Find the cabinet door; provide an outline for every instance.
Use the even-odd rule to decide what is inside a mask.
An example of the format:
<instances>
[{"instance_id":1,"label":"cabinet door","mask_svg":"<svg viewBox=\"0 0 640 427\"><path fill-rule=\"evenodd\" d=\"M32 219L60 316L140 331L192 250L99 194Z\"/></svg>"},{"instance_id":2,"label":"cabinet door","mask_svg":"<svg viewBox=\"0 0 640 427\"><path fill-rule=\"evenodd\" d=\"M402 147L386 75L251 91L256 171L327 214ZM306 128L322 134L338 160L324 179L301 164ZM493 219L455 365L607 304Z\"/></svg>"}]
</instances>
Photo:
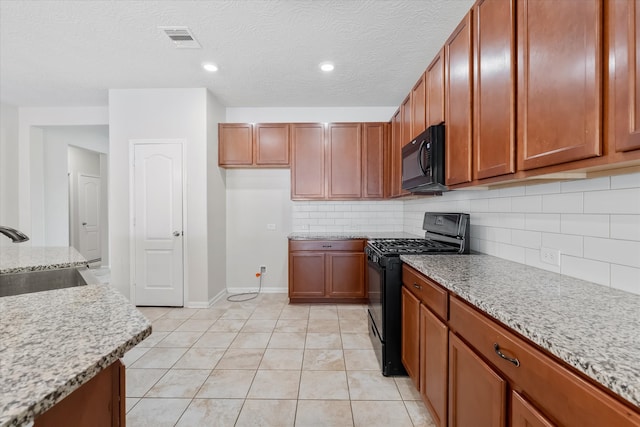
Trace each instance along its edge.
<instances>
[{"instance_id":1,"label":"cabinet door","mask_svg":"<svg viewBox=\"0 0 640 427\"><path fill-rule=\"evenodd\" d=\"M365 287L365 257L363 252L358 253L338 252L335 253L327 252L327 273L328 277L327 288L327 293L330 297L345 298L362 298L366 296Z\"/></svg>"},{"instance_id":2,"label":"cabinet door","mask_svg":"<svg viewBox=\"0 0 640 427\"><path fill-rule=\"evenodd\" d=\"M420 392L425 403L429 409L436 427L443 427L447 426L448 368L448 327L425 306L421 304L420 309Z\"/></svg>"},{"instance_id":3,"label":"cabinet door","mask_svg":"<svg viewBox=\"0 0 640 427\"><path fill-rule=\"evenodd\" d=\"M405 145L412 140L412 131L411 122L412 118L411 99L410 95L405 98L405 99L401 105L402 116L402 126L401 143L401 147Z\"/></svg>"},{"instance_id":4,"label":"cabinet door","mask_svg":"<svg viewBox=\"0 0 640 427\"><path fill-rule=\"evenodd\" d=\"M454 185L471 181L472 125L472 49L471 45L472 11L470 11L454 31L445 44L446 72L445 100L445 109L446 113L445 122L446 126L445 133L446 144L445 149L445 181L447 185Z\"/></svg>"},{"instance_id":5,"label":"cabinet door","mask_svg":"<svg viewBox=\"0 0 640 427\"><path fill-rule=\"evenodd\" d=\"M360 198L362 194L362 138L361 136L362 128L360 123L333 123L328 125L328 141L327 145L328 153L327 165L328 171L328 198Z\"/></svg>"},{"instance_id":6,"label":"cabinet door","mask_svg":"<svg viewBox=\"0 0 640 427\"><path fill-rule=\"evenodd\" d=\"M420 301L409 291L403 285L402 292L401 314L402 318L401 356L402 362L409 376L413 381L417 389L420 390L420 380L419 376L420 360Z\"/></svg>"},{"instance_id":7,"label":"cabinet door","mask_svg":"<svg viewBox=\"0 0 640 427\"><path fill-rule=\"evenodd\" d=\"M252 125L247 123L220 123L218 129L218 142L219 166L226 166L249 166L253 164L252 127Z\"/></svg>"},{"instance_id":8,"label":"cabinet door","mask_svg":"<svg viewBox=\"0 0 640 427\"><path fill-rule=\"evenodd\" d=\"M517 0L517 80L518 104L517 108L518 170L526 170L593 157L601 155L602 65L602 0L566 0L555 2Z\"/></svg>"},{"instance_id":9,"label":"cabinet door","mask_svg":"<svg viewBox=\"0 0 640 427\"><path fill-rule=\"evenodd\" d=\"M325 129L323 124L317 123L309 124L291 124L291 131L292 162L291 173L292 199L323 199L325 196Z\"/></svg>"},{"instance_id":10,"label":"cabinet door","mask_svg":"<svg viewBox=\"0 0 640 427\"><path fill-rule=\"evenodd\" d=\"M384 123L364 123L363 128L364 139L363 140L363 189L362 196L366 198L383 198L385 194L384 181L384 158L386 143L387 125Z\"/></svg>"},{"instance_id":11,"label":"cabinet door","mask_svg":"<svg viewBox=\"0 0 640 427\"><path fill-rule=\"evenodd\" d=\"M416 137L425 130L426 108L426 89L425 74L423 74L413 88L411 94L411 133L410 140Z\"/></svg>"},{"instance_id":12,"label":"cabinet door","mask_svg":"<svg viewBox=\"0 0 640 427\"><path fill-rule=\"evenodd\" d=\"M444 48L442 48L428 67L426 73L426 99L427 103L426 110L426 127L442 123L445 119L445 102L444 98L445 88Z\"/></svg>"},{"instance_id":13,"label":"cabinet door","mask_svg":"<svg viewBox=\"0 0 640 427\"><path fill-rule=\"evenodd\" d=\"M325 254L316 252L290 252L289 257L289 298L304 297L325 297Z\"/></svg>"},{"instance_id":14,"label":"cabinet door","mask_svg":"<svg viewBox=\"0 0 640 427\"><path fill-rule=\"evenodd\" d=\"M473 124L474 142L474 179L481 179L515 172L515 29L514 0L483 0L477 2L473 10L475 24L473 41L474 49L474 120Z\"/></svg>"},{"instance_id":15,"label":"cabinet door","mask_svg":"<svg viewBox=\"0 0 640 427\"><path fill-rule=\"evenodd\" d=\"M609 136L610 140L609 144L613 151L622 152L640 149L640 53L638 53L640 46L640 0L611 0L607 2L609 25L609 56L613 61L614 69L609 76Z\"/></svg>"},{"instance_id":16,"label":"cabinet door","mask_svg":"<svg viewBox=\"0 0 640 427\"><path fill-rule=\"evenodd\" d=\"M255 152L255 161L256 165L273 166L289 166L289 125L285 123L275 123L271 124L265 123L257 123L254 128Z\"/></svg>"},{"instance_id":17,"label":"cabinet door","mask_svg":"<svg viewBox=\"0 0 640 427\"><path fill-rule=\"evenodd\" d=\"M402 110L399 108L391 119L391 133L390 156L390 163L389 167L390 177L389 181L390 185L389 194L392 197L396 197L400 195L401 191L402 165L401 151L402 131Z\"/></svg>"},{"instance_id":18,"label":"cabinet door","mask_svg":"<svg viewBox=\"0 0 640 427\"><path fill-rule=\"evenodd\" d=\"M511 397L511 418L510 427L554 427L555 425L550 421L532 405L515 391L513 391Z\"/></svg>"},{"instance_id":19,"label":"cabinet door","mask_svg":"<svg viewBox=\"0 0 640 427\"><path fill-rule=\"evenodd\" d=\"M449 427L472 427L481 426L504 427L506 416L506 382L470 348L455 335L450 332L449 343Z\"/></svg>"}]
</instances>

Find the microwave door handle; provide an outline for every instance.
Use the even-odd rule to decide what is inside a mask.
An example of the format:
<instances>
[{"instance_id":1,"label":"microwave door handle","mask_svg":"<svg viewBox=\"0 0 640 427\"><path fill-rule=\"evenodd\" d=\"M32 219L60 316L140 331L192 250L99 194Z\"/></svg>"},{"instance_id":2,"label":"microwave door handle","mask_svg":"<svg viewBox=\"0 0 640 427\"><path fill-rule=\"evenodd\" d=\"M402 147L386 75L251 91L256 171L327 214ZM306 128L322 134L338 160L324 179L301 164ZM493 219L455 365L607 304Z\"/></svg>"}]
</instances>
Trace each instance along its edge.
<instances>
[{"instance_id":1,"label":"microwave door handle","mask_svg":"<svg viewBox=\"0 0 640 427\"><path fill-rule=\"evenodd\" d=\"M423 151L426 147L426 141L422 141L418 151L418 164L421 171L424 176L426 173L426 171L422 163L422 159L423 157L422 155Z\"/></svg>"}]
</instances>

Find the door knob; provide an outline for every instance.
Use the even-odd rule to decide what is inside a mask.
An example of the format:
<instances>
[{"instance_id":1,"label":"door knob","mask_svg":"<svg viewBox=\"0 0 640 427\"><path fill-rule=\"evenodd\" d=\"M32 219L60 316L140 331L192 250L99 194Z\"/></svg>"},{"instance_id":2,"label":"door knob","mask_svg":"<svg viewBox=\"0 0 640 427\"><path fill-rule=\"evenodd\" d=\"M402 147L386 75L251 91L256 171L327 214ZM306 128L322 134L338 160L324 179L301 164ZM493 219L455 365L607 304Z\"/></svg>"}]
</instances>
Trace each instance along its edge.
<instances>
[{"instance_id":1,"label":"door knob","mask_svg":"<svg viewBox=\"0 0 640 427\"><path fill-rule=\"evenodd\" d=\"M181 235L181 232L177 231L174 231L173 234L173 236L177 237Z\"/></svg>"}]
</instances>

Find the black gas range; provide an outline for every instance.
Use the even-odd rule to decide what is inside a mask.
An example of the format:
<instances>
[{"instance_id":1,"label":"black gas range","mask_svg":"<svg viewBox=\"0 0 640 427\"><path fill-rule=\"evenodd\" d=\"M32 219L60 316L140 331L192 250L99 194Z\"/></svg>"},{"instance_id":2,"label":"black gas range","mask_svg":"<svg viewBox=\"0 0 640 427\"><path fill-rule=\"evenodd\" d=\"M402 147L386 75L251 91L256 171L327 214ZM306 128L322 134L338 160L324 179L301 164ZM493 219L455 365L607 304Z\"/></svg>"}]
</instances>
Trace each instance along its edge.
<instances>
[{"instance_id":1,"label":"black gas range","mask_svg":"<svg viewBox=\"0 0 640 427\"><path fill-rule=\"evenodd\" d=\"M401 307L402 263L399 255L442 254L469 254L469 215L462 213L432 213L426 212L423 221L424 238L378 239L369 240L365 249L368 262L368 290L369 334L375 351L382 368L383 375L407 375L401 361Z\"/></svg>"}]
</instances>

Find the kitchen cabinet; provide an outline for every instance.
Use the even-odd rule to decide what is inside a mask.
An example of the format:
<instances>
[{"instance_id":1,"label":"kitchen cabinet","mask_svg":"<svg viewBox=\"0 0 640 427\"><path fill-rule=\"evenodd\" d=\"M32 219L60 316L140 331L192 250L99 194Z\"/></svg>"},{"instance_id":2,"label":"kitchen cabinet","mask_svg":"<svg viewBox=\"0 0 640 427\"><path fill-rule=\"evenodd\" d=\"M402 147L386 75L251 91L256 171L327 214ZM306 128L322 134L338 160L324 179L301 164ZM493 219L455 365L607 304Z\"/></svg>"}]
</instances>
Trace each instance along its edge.
<instances>
[{"instance_id":1,"label":"kitchen cabinet","mask_svg":"<svg viewBox=\"0 0 640 427\"><path fill-rule=\"evenodd\" d=\"M218 145L219 155L218 162L219 166L227 168L266 167L280 167L285 168L289 166L289 125L285 123L264 123L253 125L249 123L220 123L218 129Z\"/></svg>"},{"instance_id":2,"label":"kitchen cabinet","mask_svg":"<svg viewBox=\"0 0 640 427\"><path fill-rule=\"evenodd\" d=\"M554 427L554 424L548 419L522 396L514 390L511 394L511 427Z\"/></svg>"},{"instance_id":3,"label":"kitchen cabinet","mask_svg":"<svg viewBox=\"0 0 640 427\"><path fill-rule=\"evenodd\" d=\"M290 302L362 302L366 301L365 261L364 248L366 241L358 239L352 240L289 240L289 294Z\"/></svg>"},{"instance_id":4,"label":"kitchen cabinet","mask_svg":"<svg viewBox=\"0 0 640 427\"><path fill-rule=\"evenodd\" d=\"M449 382L450 386L449 399L449 427L467 427L481 426L504 427L506 423L506 395L507 385L506 381L469 348L464 342L451 332L449 340Z\"/></svg>"},{"instance_id":5,"label":"kitchen cabinet","mask_svg":"<svg viewBox=\"0 0 640 427\"><path fill-rule=\"evenodd\" d=\"M363 153L362 157L363 179L362 198L384 198L388 190L385 184L385 177L388 173L385 158L388 149L389 139L388 137L389 125L385 123L363 123Z\"/></svg>"},{"instance_id":6,"label":"kitchen cabinet","mask_svg":"<svg viewBox=\"0 0 640 427\"><path fill-rule=\"evenodd\" d=\"M420 301L403 285L401 299L402 326L401 343L401 360L409 376L414 383L416 389L420 389L419 367L420 365Z\"/></svg>"},{"instance_id":7,"label":"kitchen cabinet","mask_svg":"<svg viewBox=\"0 0 640 427\"><path fill-rule=\"evenodd\" d=\"M435 57L427 68L425 75L426 89L426 119L425 123L426 127L442 123L445 119L445 101L444 97L445 89L445 71L444 66L445 60L444 58L445 52L443 47Z\"/></svg>"},{"instance_id":8,"label":"kitchen cabinet","mask_svg":"<svg viewBox=\"0 0 640 427\"><path fill-rule=\"evenodd\" d=\"M445 69L446 73L445 94L445 121L446 125L445 138L445 185L455 185L470 182L472 178L471 162L472 148L472 49L472 10L465 17L445 43Z\"/></svg>"},{"instance_id":9,"label":"kitchen cabinet","mask_svg":"<svg viewBox=\"0 0 640 427\"><path fill-rule=\"evenodd\" d=\"M35 419L33 427L54 427L63 426L67 427L100 426L111 427L124 426L126 413L125 402L125 368L120 361L116 361L54 406Z\"/></svg>"},{"instance_id":10,"label":"kitchen cabinet","mask_svg":"<svg viewBox=\"0 0 640 427\"><path fill-rule=\"evenodd\" d=\"M474 179L483 179L515 172L515 148L516 144L515 119L515 18L514 0L479 0L473 8L474 24L473 49L474 53L474 94L473 121Z\"/></svg>"},{"instance_id":11,"label":"kitchen cabinet","mask_svg":"<svg viewBox=\"0 0 640 427\"><path fill-rule=\"evenodd\" d=\"M425 74L423 74L413 87L410 95L411 109L411 132L408 142L416 137L425 130L426 110L426 87Z\"/></svg>"},{"instance_id":12,"label":"kitchen cabinet","mask_svg":"<svg viewBox=\"0 0 640 427\"><path fill-rule=\"evenodd\" d=\"M403 143L403 109L399 108L391 119L390 137L388 166L389 178L389 196L392 198L410 194L410 193L402 189L402 148L405 143Z\"/></svg>"},{"instance_id":13,"label":"kitchen cabinet","mask_svg":"<svg viewBox=\"0 0 640 427\"><path fill-rule=\"evenodd\" d=\"M328 157L327 162L328 174L328 198L333 199L356 199L362 197L362 128L360 123L329 123L327 131L327 151Z\"/></svg>"},{"instance_id":14,"label":"kitchen cabinet","mask_svg":"<svg viewBox=\"0 0 640 427\"><path fill-rule=\"evenodd\" d=\"M325 126L320 123L291 124L291 139L292 155L291 178L291 195L292 199L324 199L326 194L325 183Z\"/></svg>"},{"instance_id":15,"label":"kitchen cabinet","mask_svg":"<svg viewBox=\"0 0 640 427\"><path fill-rule=\"evenodd\" d=\"M559 2L550 2L518 0L516 7L517 53L517 166L519 170L527 170L599 156L602 152L601 130L602 124L602 42L603 4L602 0L566 0Z\"/></svg>"},{"instance_id":16,"label":"kitchen cabinet","mask_svg":"<svg viewBox=\"0 0 640 427\"><path fill-rule=\"evenodd\" d=\"M606 2L608 22L608 56L611 62L609 66L608 93L609 97L608 122L608 130L609 146L612 153L626 153L640 149L640 44L640 0L611 0ZM620 156L621 160L626 159Z\"/></svg>"},{"instance_id":17,"label":"kitchen cabinet","mask_svg":"<svg viewBox=\"0 0 640 427\"><path fill-rule=\"evenodd\" d=\"M410 93L402 103L400 107L401 111L401 119L402 123L401 130L401 148L412 140L412 127L411 123L412 117L411 102L411 98Z\"/></svg>"}]
</instances>

